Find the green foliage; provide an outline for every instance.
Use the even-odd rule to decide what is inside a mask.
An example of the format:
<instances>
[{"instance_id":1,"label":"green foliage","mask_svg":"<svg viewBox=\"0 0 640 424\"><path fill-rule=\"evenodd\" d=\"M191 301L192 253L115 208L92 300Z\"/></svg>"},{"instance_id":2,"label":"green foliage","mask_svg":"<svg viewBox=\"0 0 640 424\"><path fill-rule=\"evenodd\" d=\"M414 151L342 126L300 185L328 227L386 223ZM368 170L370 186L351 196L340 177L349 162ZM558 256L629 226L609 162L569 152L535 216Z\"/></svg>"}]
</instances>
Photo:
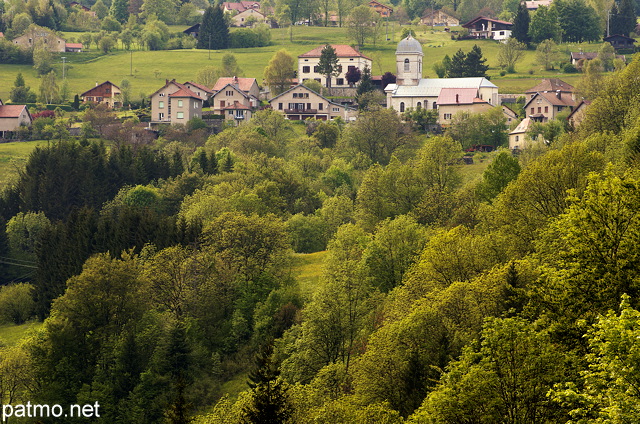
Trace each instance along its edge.
<instances>
[{"instance_id":1,"label":"green foliage","mask_svg":"<svg viewBox=\"0 0 640 424\"><path fill-rule=\"evenodd\" d=\"M477 187L478 194L483 200L491 202L496 196L502 192L511 181L517 178L521 168L517 158L507 151L501 151L494 159L484 172L482 176L482 181Z\"/></svg>"},{"instance_id":2,"label":"green foliage","mask_svg":"<svg viewBox=\"0 0 640 424\"><path fill-rule=\"evenodd\" d=\"M310 253L325 250L327 241L326 237L327 231L326 223L321 217L313 215L306 216L302 214L296 214L287 221L287 228L291 237L293 250L299 253Z\"/></svg>"},{"instance_id":3,"label":"green foliage","mask_svg":"<svg viewBox=\"0 0 640 424\"><path fill-rule=\"evenodd\" d=\"M632 2L628 0L621 0L618 6L614 5L611 11L612 15L610 18L609 27L609 34L619 34L629 36L631 32L635 31L635 27L637 15Z\"/></svg>"},{"instance_id":4,"label":"green foliage","mask_svg":"<svg viewBox=\"0 0 640 424\"><path fill-rule=\"evenodd\" d=\"M561 0L553 6L557 8L557 17L562 33L562 37L563 41L572 42L595 41L600 40L603 32L602 24L596 10L590 5L583 0Z\"/></svg>"},{"instance_id":5,"label":"green foliage","mask_svg":"<svg viewBox=\"0 0 640 424\"><path fill-rule=\"evenodd\" d=\"M528 45L531 40L529 35L530 17L529 12L525 5L519 2L517 11L514 20L513 19L512 35L516 40L527 45Z\"/></svg>"},{"instance_id":6,"label":"green foliage","mask_svg":"<svg viewBox=\"0 0 640 424\"><path fill-rule=\"evenodd\" d=\"M361 48L363 47L367 39L374 37L375 33L375 27L380 16L372 10L372 8L367 5L359 5L361 6L354 7L349 14L347 24L347 33L355 42L355 44Z\"/></svg>"},{"instance_id":7,"label":"green foliage","mask_svg":"<svg viewBox=\"0 0 640 424\"><path fill-rule=\"evenodd\" d=\"M454 115L448 128L446 134L454 140L460 143L464 149L477 144L493 146L495 148L506 146L507 142L506 125L506 119L500 107L495 107L486 112L480 113L459 112Z\"/></svg>"},{"instance_id":8,"label":"green foliage","mask_svg":"<svg viewBox=\"0 0 640 424\"><path fill-rule=\"evenodd\" d=\"M53 66L53 56L49 49L39 43L33 50L33 66L36 71L39 75L43 75L48 74L52 72Z\"/></svg>"},{"instance_id":9,"label":"green foliage","mask_svg":"<svg viewBox=\"0 0 640 424\"><path fill-rule=\"evenodd\" d=\"M559 14L558 9L554 4L549 7L541 6L536 11L532 17L529 27L529 35L532 42L537 43L550 39L556 42L560 42L562 34L562 29L559 22Z\"/></svg>"},{"instance_id":10,"label":"green foliage","mask_svg":"<svg viewBox=\"0 0 640 424\"><path fill-rule=\"evenodd\" d=\"M264 47L270 45L271 39L271 34L268 27L264 23L254 28L240 28L230 33L229 38L229 48L235 48Z\"/></svg>"},{"instance_id":11,"label":"green foliage","mask_svg":"<svg viewBox=\"0 0 640 424\"><path fill-rule=\"evenodd\" d=\"M5 323L12 323L16 325L22 324L33 316L35 309L35 304L32 297L33 285L26 283L17 283L0 287L0 322Z\"/></svg>"},{"instance_id":12,"label":"green foliage","mask_svg":"<svg viewBox=\"0 0 640 424\"><path fill-rule=\"evenodd\" d=\"M518 41L515 37L510 37L506 42L501 45L497 58L500 67L511 73L515 73L515 66L520 59L524 56L524 52L526 48L525 44Z\"/></svg>"},{"instance_id":13,"label":"green foliage","mask_svg":"<svg viewBox=\"0 0 640 424\"><path fill-rule=\"evenodd\" d=\"M483 56L480 47L475 44L471 51L465 54L460 48L451 59L449 63L442 62L446 69L446 76L450 78L473 77L484 77L489 66L485 64L486 60Z\"/></svg>"},{"instance_id":14,"label":"green foliage","mask_svg":"<svg viewBox=\"0 0 640 424\"><path fill-rule=\"evenodd\" d=\"M25 213L21 212L9 220L6 225L6 232L10 248L15 254L22 255L34 255L36 251L36 247L39 246L41 234L49 228L51 224L50 220L47 218L43 212L29 212Z\"/></svg>"},{"instance_id":15,"label":"green foliage","mask_svg":"<svg viewBox=\"0 0 640 424\"><path fill-rule=\"evenodd\" d=\"M9 95L13 103L22 104L31 102L35 102L36 97L35 93L31 92L30 87L26 86L23 78L22 73L18 73L12 89Z\"/></svg>"},{"instance_id":16,"label":"green foliage","mask_svg":"<svg viewBox=\"0 0 640 424\"><path fill-rule=\"evenodd\" d=\"M226 49L229 45L229 33L228 26L224 19L221 7L217 7L211 6L205 10L198 38L197 48L202 49L212 49L216 50L221 49Z\"/></svg>"},{"instance_id":17,"label":"green foliage","mask_svg":"<svg viewBox=\"0 0 640 424\"><path fill-rule=\"evenodd\" d=\"M295 76L295 62L293 58L285 49L280 50L270 59L269 64L264 70L265 80L271 91L274 96L288 90L289 82Z\"/></svg>"},{"instance_id":18,"label":"green foliage","mask_svg":"<svg viewBox=\"0 0 640 424\"><path fill-rule=\"evenodd\" d=\"M318 64L318 73L326 77L326 87L331 88L331 78L336 77L340 74L340 70L338 66L338 60L336 52L334 48L331 45L327 44L322 49L320 58Z\"/></svg>"}]
</instances>

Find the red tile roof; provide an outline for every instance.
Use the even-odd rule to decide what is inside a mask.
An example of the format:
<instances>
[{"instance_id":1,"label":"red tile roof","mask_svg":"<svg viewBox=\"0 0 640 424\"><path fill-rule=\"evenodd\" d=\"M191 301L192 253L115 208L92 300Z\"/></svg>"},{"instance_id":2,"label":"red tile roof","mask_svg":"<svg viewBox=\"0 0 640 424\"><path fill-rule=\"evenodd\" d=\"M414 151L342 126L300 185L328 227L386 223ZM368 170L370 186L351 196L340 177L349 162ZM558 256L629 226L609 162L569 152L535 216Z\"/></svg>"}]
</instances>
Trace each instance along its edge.
<instances>
[{"instance_id":1,"label":"red tile roof","mask_svg":"<svg viewBox=\"0 0 640 424\"><path fill-rule=\"evenodd\" d=\"M477 95L478 90L475 88L442 88L440 92L439 96L436 102L440 105L471 104L475 102Z\"/></svg>"},{"instance_id":2,"label":"red tile roof","mask_svg":"<svg viewBox=\"0 0 640 424\"><path fill-rule=\"evenodd\" d=\"M251 108L242 104L237 101L234 101L233 105L229 105L221 109L224 110L251 110Z\"/></svg>"},{"instance_id":3,"label":"red tile roof","mask_svg":"<svg viewBox=\"0 0 640 424\"><path fill-rule=\"evenodd\" d=\"M205 86L194 82L189 81L182 84L185 85L190 84L206 92L207 93L213 93L214 91L209 88Z\"/></svg>"},{"instance_id":4,"label":"red tile roof","mask_svg":"<svg viewBox=\"0 0 640 424\"><path fill-rule=\"evenodd\" d=\"M199 99L201 98L197 94L185 87L171 94L169 94L169 97L190 97Z\"/></svg>"},{"instance_id":5,"label":"red tile roof","mask_svg":"<svg viewBox=\"0 0 640 424\"><path fill-rule=\"evenodd\" d=\"M82 49L83 48L83 44L81 43L67 43L65 44L66 48L78 48Z\"/></svg>"},{"instance_id":6,"label":"red tile roof","mask_svg":"<svg viewBox=\"0 0 640 424\"><path fill-rule=\"evenodd\" d=\"M332 43L331 47L336 51L337 57L363 57L367 59L372 60L352 47L348 45L333 45ZM318 47L299 56L297 57L302 58L320 57L322 51L325 46L323 45Z\"/></svg>"},{"instance_id":7,"label":"red tile roof","mask_svg":"<svg viewBox=\"0 0 640 424\"><path fill-rule=\"evenodd\" d=\"M0 105L0 118L18 118L26 107L25 105Z\"/></svg>"},{"instance_id":8,"label":"red tile roof","mask_svg":"<svg viewBox=\"0 0 640 424\"><path fill-rule=\"evenodd\" d=\"M216 92L219 91L227 85L229 84L233 85L237 84L239 89L247 93L251 88L253 84L256 80L255 78L249 78L227 77L220 77L214 86L212 90Z\"/></svg>"},{"instance_id":9,"label":"red tile roof","mask_svg":"<svg viewBox=\"0 0 640 424\"><path fill-rule=\"evenodd\" d=\"M538 92L551 91L555 92L559 90L563 92L574 92L574 87L567 83L557 78L544 78L541 83L524 92L527 94Z\"/></svg>"}]
</instances>

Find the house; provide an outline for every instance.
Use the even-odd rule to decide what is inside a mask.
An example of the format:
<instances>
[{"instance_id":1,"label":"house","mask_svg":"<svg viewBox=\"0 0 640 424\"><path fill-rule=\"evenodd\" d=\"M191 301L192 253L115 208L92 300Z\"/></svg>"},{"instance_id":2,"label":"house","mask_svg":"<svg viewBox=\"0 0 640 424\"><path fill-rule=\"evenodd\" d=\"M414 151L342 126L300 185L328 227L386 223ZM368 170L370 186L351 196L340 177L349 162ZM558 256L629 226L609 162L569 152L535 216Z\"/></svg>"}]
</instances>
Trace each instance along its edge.
<instances>
[{"instance_id":1,"label":"house","mask_svg":"<svg viewBox=\"0 0 640 424\"><path fill-rule=\"evenodd\" d=\"M420 23L424 25L433 26L459 26L459 20L446 13L441 10L431 10L421 18Z\"/></svg>"},{"instance_id":2,"label":"house","mask_svg":"<svg viewBox=\"0 0 640 424\"><path fill-rule=\"evenodd\" d=\"M222 113L226 121L233 120L238 123L250 121L254 109L253 108L242 103L234 100L233 104L230 104L224 107Z\"/></svg>"},{"instance_id":3,"label":"house","mask_svg":"<svg viewBox=\"0 0 640 424\"><path fill-rule=\"evenodd\" d=\"M512 151L516 151L521 150L532 145L533 142L527 133L533 123L533 120L529 118L524 118L518 125L514 130L509 133L509 147Z\"/></svg>"},{"instance_id":4,"label":"house","mask_svg":"<svg viewBox=\"0 0 640 424\"><path fill-rule=\"evenodd\" d=\"M548 7L551 5L553 0L535 0L531 1L525 1L524 3L527 10L532 11L536 11L540 6Z\"/></svg>"},{"instance_id":5,"label":"house","mask_svg":"<svg viewBox=\"0 0 640 424\"><path fill-rule=\"evenodd\" d=\"M438 110L441 106L438 101L446 101L446 106L440 115L445 119L445 113L447 119L457 111L466 110L473 112L482 111L494 106L498 106L498 87L485 78L481 77L461 78L422 78L422 61L424 56L421 44L410 35L398 43L396 51L396 83L387 85L384 91L387 96L387 107L392 108L401 113L407 109L420 107L425 109Z\"/></svg>"},{"instance_id":6,"label":"house","mask_svg":"<svg viewBox=\"0 0 640 424\"><path fill-rule=\"evenodd\" d=\"M84 103L94 102L92 103L105 104L111 108L118 108L122 106L120 97L121 93L121 89L117 86L109 81L106 81L100 84L96 83L96 86L80 95L80 97Z\"/></svg>"},{"instance_id":7,"label":"house","mask_svg":"<svg viewBox=\"0 0 640 424\"><path fill-rule=\"evenodd\" d=\"M73 1L69 3L69 7L72 8L76 8L81 10L86 13L88 13L93 16L97 16L96 12L91 10L90 8L79 3L75 1Z\"/></svg>"},{"instance_id":8,"label":"house","mask_svg":"<svg viewBox=\"0 0 640 424\"><path fill-rule=\"evenodd\" d=\"M592 60L598 57L598 52L571 52L571 62L576 68L581 69L584 63L589 60ZM626 59L625 55L616 55L616 58L621 60L626 63Z\"/></svg>"},{"instance_id":9,"label":"house","mask_svg":"<svg viewBox=\"0 0 640 424\"><path fill-rule=\"evenodd\" d=\"M178 83L174 80L167 80L164 86L151 95L151 124L172 124L181 123L185 124L194 117L201 118L203 101L201 97L182 84Z\"/></svg>"},{"instance_id":10,"label":"house","mask_svg":"<svg viewBox=\"0 0 640 424\"><path fill-rule=\"evenodd\" d=\"M551 92L555 93L559 91L564 95L568 95L575 100L575 91L574 87L567 83L557 78L544 78L539 84L525 91L526 100L530 100L534 97L536 93L541 92Z\"/></svg>"},{"instance_id":11,"label":"house","mask_svg":"<svg viewBox=\"0 0 640 424\"><path fill-rule=\"evenodd\" d=\"M609 42L616 50L623 49L628 49L635 50L635 39L624 35L616 34L604 37L603 42Z\"/></svg>"},{"instance_id":12,"label":"house","mask_svg":"<svg viewBox=\"0 0 640 424\"><path fill-rule=\"evenodd\" d=\"M219 115L236 113L236 116L240 115L244 115L246 110L252 111L259 106L259 101L256 97L246 93L241 89L237 83L229 83L216 92L212 97L210 102L212 111ZM250 114L241 119L250 119ZM228 119L226 115L224 119ZM235 112L243 111L239 113Z\"/></svg>"},{"instance_id":13,"label":"house","mask_svg":"<svg viewBox=\"0 0 640 424\"><path fill-rule=\"evenodd\" d=\"M66 43L65 40L55 34L52 30L32 24L23 35L12 40L12 43L23 49L31 49L38 45L42 45L48 50L52 52L65 52Z\"/></svg>"},{"instance_id":14,"label":"house","mask_svg":"<svg viewBox=\"0 0 640 424\"><path fill-rule=\"evenodd\" d=\"M260 2L254 1L249 1L243 0L239 2L222 2L223 11L229 13L239 13L243 12L248 9L260 10L261 6Z\"/></svg>"},{"instance_id":15,"label":"house","mask_svg":"<svg viewBox=\"0 0 640 424\"><path fill-rule=\"evenodd\" d=\"M196 24L190 27L183 31L183 33L191 36L196 38L197 40L200 30L200 28L201 24L199 23Z\"/></svg>"},{"instance_id":16,"label":"house","mask_svg":"<svg viewBox=\"0 0 640 424\"><path fill-rule=\"evenodd\" d=\"M331 120L339 117L346 121L350 121L355 120L357 111L350 107L335 103L327 99L318 93L301 84L292 88L269 100L269 102L272 108L284 114L287 119L294 120L303 120L313 118L320 120Z\"/></svg>"},{"instance_id":17,"label":"house","mask_svg":"<svg viewBox=\"0 0 640 424\"><path fill-rule=\"evenodd\" d=\"M238 27L243 27L247 26L247 20L251 21L253 20L253 23L265 23L267 19L266 16L259 11L255 9L247 9L233 16L231 19L233 26ZM249 19L251 16L253 19Z\"/></svg>"},{"instance_id":18,"label":"house","mask_svg":"<svg viewBox=\"0 0 640 424\"><path fill-rule=\"evenodd\" d=\"M26 105L4 105L0 101L0 137L4 138L9 136L9 133L16 131L21 126L30 126L33 120L31 115Z\"/></svg>"},{"instance_id":19,"label":"house","mask_svg":"<svg viewBox=\"0 0 640 424\"><path fill-rule=\"evenodd\" d=\"M545 122L556 118L558 114L567 111L572 111L575 105L572 95L563 95L562 91L557 91L555 92L538 92L525 104L524 109L528 117L538 122Z\"/></svg>"},{"instance_id":20,"label":"house","mask_svg":"<svg viewBox=\"0 0 640 424\"><path fill-rule=\"evenodd\" d=\"M81 43L66 43L65 46L65 52L82 52L83 44Z\"/></svg>"},{"instance_id":21,"label":"house","mask_svg":"<svg viewBox=\"0 0 640 424\"><path fill-rule=\"evenodd\" d=\"M503 114L507 120L506 124L508 127L514 122L519 119L517 113L508 107L504 105L500 106L502 107Z\"/></svg>"},{"instance_id":22,"label":"house","mask_svg":"<svg viewBox=\"0 0 640 424\"><path fill-rule=\"evenodd\" d=\"M331 78L331 87L350 87L345 76L348 71L353 68L358 68L362 70L366 67L372 68L372 60L352 47L347 45L331 45L336 52L338 60L339 76ZM312 78L321 83L325 82L326 77L318 72L318 66L322 50L326 46L319 46L310 51L298 56L298 78L301 83Z\"/></svg>"},{"instance_id":23,"label":"house","mask_svg":"<svg viewBox=\"0 0 640 424\"><path fill-rule=\"evenodd\" d=\"M458 112L481 113L490 110L493 106L486 101L479 98L478 88L442 88L436 101L438 108L439 124L446 127L451 120Z\"/></svg>"},{"instance_id":24,"label":"house","mask_svg":"<svg viewBox=\"0 0 640 424\"><path fill-rule=\"evenodd\" d=\"M577 128L580 124L586 115L586 111L592 102L588 100L582 100L574 109L570 115L567 118L573 128Z\"/></svg>"},{"instance_id":25,"label":"house","mask_svg":"<svg viewBox=\"0 0 640 424\"><path fill-rule=\"evenodd\" d=\"M211 97L215 94L215 91L201 84L189 81L184 83L187 88L198 95L204 102L209 101Z\"/></svg>"},{"instance_id":26,"label":"house","mask_svg":"<svg viewBox=\"0 0 640 424\"><path fill-rule=\"evenodd\" d=\"M480 16L462 25L462 27L468 29L471 37L482 39L492 39L500 41L508 39L511 35L512 23L495 19Z\"/></svg>"},{"instance_id":27,"label":"house","mask_svg":"<svg viewBox=\"0 0 640 424\"><path fill-rule=\"evenodd\" d=\"M260 93L260 89L255 78L229 77L220 77L217 81L212 90L216 93L220 91L229 84L236 86L247 95L252 96L258 100Z\"/></svg>"},{"instance_id":28,"label":"house","mask_svg":"<svg viewBox=\"0 0 640 424\"><path fill-rule=\"evenodd\" d=\"M390 17L393 12L393 8L389 6L385 5L374 0L372 0L368 3L369 7L373 8L375 12L379 14L382 18L386 18Z\"/></svg>"}]
</instances>

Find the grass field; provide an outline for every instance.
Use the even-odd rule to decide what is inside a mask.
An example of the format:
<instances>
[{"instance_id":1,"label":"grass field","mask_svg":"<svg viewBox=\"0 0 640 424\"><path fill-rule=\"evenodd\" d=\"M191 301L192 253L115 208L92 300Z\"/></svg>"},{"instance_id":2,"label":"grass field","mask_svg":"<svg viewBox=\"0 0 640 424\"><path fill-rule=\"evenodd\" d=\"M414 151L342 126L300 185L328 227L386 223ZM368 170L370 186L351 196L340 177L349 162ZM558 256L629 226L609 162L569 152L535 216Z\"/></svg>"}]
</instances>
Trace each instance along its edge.
<instances>
[{"instance_id":1,"label":"grass field","mask_svg":"<svg viewBox=\"0 0 640 424\"><path fill-rule=\"evenodd\" d=\"M309 254L294 254L292 272L298 283L302 294L305 299L310 300L314 293L320 285L324 259L326 255L326 251L322 251Z\"/></svg>"},{"instance_id":2,"label":"grass field","mask_svg":"<svg viewBox=\"0 0 640 424\"><path fill-rule=\"evenodd\" d=\"M17 344L20 340L29 334L34 331L40 328L44 323L37 321L30 321L26 323L21 325L16 325L10 324L0 325L0 346L13 346Z\"/></svg>"},{"instance_id":3,"label":"grass field","mask_svg":"<svg viewBox=\"0 0 640 424\"><path fill-rule=\"evenodd\" d=\"M220 66L222 56L226 53L234 54L246 77L256 77L262 83L264 69L275 52L283 48L290 52L294 57L324 43L345 44L351 43L344 28L302 27L295 26L293 30L293 42L289 38L289 29L272 29L272 45L267 47L216 51L198 50L150 51L135 50L131 52L118 50L103 56L96 52L94 47L91 51L80 53L65 53L67 81L72 94L80 94L94 86L98 82L109 80L117 84L124 79L130 80L134 97L150 94L162 86L165 80L175 78L181 82L193 79L199 69L209 66ZM541 77L559 76L574 83L577 76L542 70L535 62L535 51L527 51L524 57L516 67L517 73L500 77L496 59L500 44L490 40L473 40L455 41L450 39L450 34L438 29L433 31L430 27L420 27L415 34L424 47L424 73L426 77L436 77L431 66L447 55L452 56L459 48L467 52L475 43L480 46L490 68L488 73L503 93L520 93L537 83ZM368 45L361 51L373 59L373 74L381 74L387 71L395 72L395 49L400 37L400 26L391 22L388 32L389 41L379 41L376 46ZM0 65L0 99L6 99L18 72L22 72L28 85L37 92L40 82L31 66L25 65ZM575 51L581 48L585 51L598 51L599 43L579 45L566 45L566 52ZM384 27L379 40L385 40L387 31ZM60 59L56 66L61 76L62 64ZM82 33L68 33L70 37L76 38Z\"/></svg>"},{"instance_id":4,"label":"grass field","mask_svg":"<svg viewBox=\"0 0 640 424\"><path fill-rule=\"evenodd\" d=\"M0 192L8 184L17 177L18 171L24 167L31 152L36 146L46 144L46 141L40 140L35 141L21 142L0 143Z\"/></svg>"}]
</instances>

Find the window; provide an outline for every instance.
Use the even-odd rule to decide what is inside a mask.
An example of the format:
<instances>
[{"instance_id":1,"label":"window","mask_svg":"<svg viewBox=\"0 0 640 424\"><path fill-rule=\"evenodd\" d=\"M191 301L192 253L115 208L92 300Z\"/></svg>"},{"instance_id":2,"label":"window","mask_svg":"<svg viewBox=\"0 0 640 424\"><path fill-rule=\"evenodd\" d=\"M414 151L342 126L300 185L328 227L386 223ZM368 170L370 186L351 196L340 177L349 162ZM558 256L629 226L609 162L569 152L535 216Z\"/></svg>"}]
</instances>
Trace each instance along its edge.
<instances>
[{"instance_id":1,"label":"window","mask_svg":"<svg viewBox=\"0 0 640 424\"><path fill-rule=\"evenodd\" d=\"M158 119L161 120L165 119L164 118L164 113L159 113L158 115Z\"/></svg>"},{"instance_id":2,"label":"window","mask_svg":"<svg viewBox=\"0 0 640 424\"><path fill-rule=\"evenodd\" d=\"M194 109L198 109L199 107L199 103L196 101L193 102L193 107Z\"/></svg>"},{"instance_id":3,"label":"window","mask_svg":"<svg viewBox=\"0 0 640 424\"><path fill-rule=\"evenodd\" d=\"M233 90L227 90L225 93L225 95L229 97L229 96L233 96L234 93Z\"/></svg>"},{"instance_id":4,"label":"window","mask_svg":"<svg viewBox=\"0 0 640 424\"><path fill-rule=\"evenodd\" d=\"M538 113L541 113L541 107L538 107Z\"/></svg>"},{"instance_id":5,"label":"window","mask_svg":"<svg viewBox=\"0 0 640 424\"><path fill-rule=\"evenodd\" d=\"M278 106L278 110L283 110L283 103L279 103Z\"/></svg>"},{"instance_id":6,"label":"window","mask_svg":"<svg viewBox=\"0 0 640 424\"><path fill-rule=\"evenodd\" d=\"M318 110L323 110L323 103L319 103L318 108Z\"/></svg>"},{"instance_id":7,"label":"window","mask_svg":"<svg viewBox=\"0 0 640 424\"><path fill-rule=\"evenodd\" d=\"M353 71L355 68L355 66L348 66L348 71Z\"/></svg>"},{"instance_id":8,"label":"window","mask_svg":"<svg viewBox=\"0 0 640 424\"><path fill-rule=\"evenodd\" d=\"M339 85L344 85L344 79L342 78L337 78L336 82L338 86Z\"/></svg>"},{"instance_id":9,"label":"window","mask_svg":"<svg viewBox=\"0 0 640 424\"><path fill-rule=\"evenodd\" d=\"M158 106L159 109L163 109L164 107L164 103L163 101L159 101Z\"/></svg>"},{"instance_id":10,"label":"window","mask_svg":"<svg viewBox=\"0 0 640 424\"><path fill-rule=\"evenodd\" d=\"M341 110L337 107L335 107L331 109L333 110L331 111L335 112L339 112Z\"/></svg>"},{"instance_id":11,"label":"window","mask_svg":"<svg viewBox=\"0 0 640 424\"><path fill-rule=\"evenodd\" d=\"M93 101L93 97L88 97L87 96L86 101Z\"/></svg>"},{"instance_id":12,"label":"window","mask_svg":"<svg viewBox=\"0 0 640 424\"><path fill-rule=\"evenodd\" d=\"M229 110L228 113L229 115L233 115L233 111L231 110Z\"/></svg>"},{"instance_id":13,"label":"window","mask_svg":"<svg viewBox=\"0 0 640 424\"><path fill-rule=\"evenodd\" d=\"M446 120L450 120L452 118L452 114L450 113L445 113L444 115L444 119Z\"/></svg>"},{"instance_id":14,"label":"window","mask_svg":"<svg viewBox=\"0 0 640 424\"><path fill-rule=\"evenodd\" d=\"M423 107L422 106L421 102L417 102L417 107L419 108Z\"/></svg>"},{"instance_id":15,"label":"window","mask_svg":"<svg viewBox=\"0 0 640 424\"><path fill-rule=\"evenodd\" d=\"M410 62L408 58L407 57L404 61L404 71L407 72L410 70Z\"/></svg>"},{"instance_id":16,"label":"window","mask_svg":"<svg viewBox=\"0 0 640 424\"><path fill-rule=\"evenodd\" d=\"M534 108L532 107L530 111L531 111L531 115L532 114L536 113L534 112Z\"/></svg>"},{"instance_id":17,"label":"window","mask_svg":"<svg viewBox=\"0 0 640 424\"><path fill-rule=\"evenodd\" d=\"M298 93L293 93L293 98L298 98Z\"/></svg>"},{"instance_id":18,"label":"window","mask_svg":"<svg viewBox=\"0 0 640 424\"><path fill-rule=\"evenodd\" d=\"M405 106L404 102L401 102L400 105L400 112L404 112L405 110Z\"/></svg>"},{"instance_id":19,"label":"window","mask_svg":"<svg viewBox=\"0 0 640 424\"><path fill-rule=\"evenodd\" d=\"M437 103L435 102L433 102L433 107L431 108L435 110L436 108L437 110Z\"/></svg>"},{"instance_id":20,"label":"window","mask_svg":"<svg viewBox=\"0 0 640 424\"><path fill-rule=\"evenodd\" d=\"M314 66L313 68L313 72L316 73L320 72L319 71L319 66Z\"/></svg>"},{"instance_id":21,"label":"window","mask_svg":"<svg viewBox=\"0 0 640 424\"><path fill-rule=\"evenodd\" d=\"M225 106L225 102L226 101L222 100L220 102L220 108L224 108Z\"/></svg>"},{"instance_id":22,"label":"window","mask_svg":"<svg viewBox=\"0 0 640 424\"><path fill-rule=\"evenodd\" d=\"M176 118L179 119L184 119L184 112L179 111L179 112L176 113Z\"/></svg>"},{"instance_id":23,"label":"window","mask_svg":"<svg viewBox=\"0 0 640 424\"><path fill-rule=\"evenodd\" d=\"M183 107L183 100L179 99L181 100L178 100L178 107Z\"/></svg>"},{"instance_id":24,"label":"window","mask_svg":"<svg viewBox=\"0 0 640 424\"><path fill-rule=\"evenodd\" d=\"M165 95L165 93L159 93L159 97L164 97Z\"/></svg>"},{"instance_id":25,"label":"window","mask_svg":"<svg viewBox=\"0 0 640 424\"><path fill-rule=\"evenodd\" d=\"M106 94L110 94L111 92L110 88L106 88L105 92Z\"/></svg>"},{"instance_id":26,"label":"window","mask_svg":"<svg viewBox=\"0 0 640 424\"><path fill-rule=\"evenodd\" d=\"M518 142L519 141L519 137L517 134L515 137L515 141Z\"/></svg>"},{"instance_id":27,"label":"window","mask_svg":"<svg viewBox=\"0 0 640 424\"><path fill-rule=\"evenodd\" d=\"M548 111L548 106L545 106L545 110L544 110L546 114Z\"/></svg>"},{"instance_id":28,"label":"window","mask_svg":"<svg viewBox=\"0 0 640 424\"><path fill-rule=\"evenodd\" d=\"M302 71L304 73L309 73L310 71L310 66L303 66Z\"/></svg>"},{"instance_id":29,"label":"window","mask_svg":"<svg viewBox=\"0 0 640 424\"><path fill-rule=\"evenodd\" d=\"M504 31L500 31L500 35L503 36L505 35L505 32Z\"/></svg>"}]
</instances>

